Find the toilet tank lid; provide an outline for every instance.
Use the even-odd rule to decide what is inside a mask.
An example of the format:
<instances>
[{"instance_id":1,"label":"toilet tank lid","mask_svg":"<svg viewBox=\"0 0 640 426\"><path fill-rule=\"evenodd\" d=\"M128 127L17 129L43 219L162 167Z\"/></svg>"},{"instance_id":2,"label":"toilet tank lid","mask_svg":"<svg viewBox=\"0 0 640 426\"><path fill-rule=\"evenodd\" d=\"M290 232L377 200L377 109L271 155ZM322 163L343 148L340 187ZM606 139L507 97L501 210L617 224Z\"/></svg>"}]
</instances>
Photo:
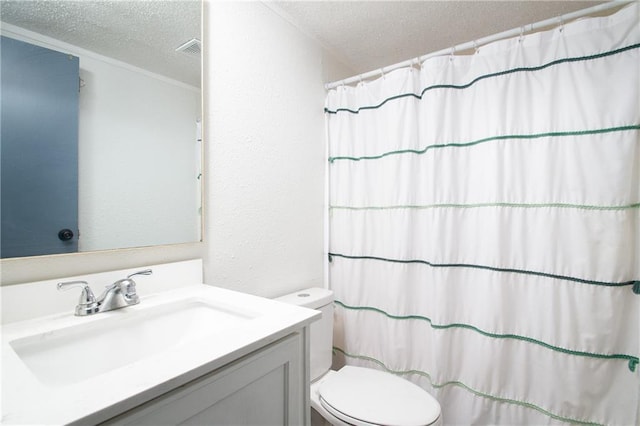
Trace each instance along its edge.
<instances>
[{"instance_id":1,"label":"toilet tank lid","mask_svg":"<svg viewBox=\"0 0 640 426\"><path fill-rule=\"evenodd\" d=\"M276 298L275 300L295 305L313 309L317 309L333 302L333 291L323 288L314 287L301 290Z\"/></svg>"}]
</instances>

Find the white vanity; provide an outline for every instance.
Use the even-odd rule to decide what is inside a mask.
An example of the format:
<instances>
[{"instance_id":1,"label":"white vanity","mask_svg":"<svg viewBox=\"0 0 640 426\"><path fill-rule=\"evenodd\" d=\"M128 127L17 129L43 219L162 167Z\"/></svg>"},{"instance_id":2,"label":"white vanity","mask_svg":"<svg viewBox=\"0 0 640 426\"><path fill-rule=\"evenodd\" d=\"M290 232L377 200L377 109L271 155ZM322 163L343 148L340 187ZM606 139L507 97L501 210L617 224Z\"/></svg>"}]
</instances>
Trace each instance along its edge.
<instances>
[{"instance_id":1,"label":"white vanity","mask_svg":"<svg viewBox=\"0 0 640 426\"><path fill-rule=\"evenodd\" d=\"M225 424L296 425L309 423L309 404L308 325L320 317L319 312L202 284L202 265L200 259L170 264L146 266L154 271L151 277L135 277L141 302L129 307L82 317L73 315L79 292L57 292L56 280L2 287L2 424ZM85 280L96 290L136 271L130 269L71 278Z\"/></svg>"}]
</instances>

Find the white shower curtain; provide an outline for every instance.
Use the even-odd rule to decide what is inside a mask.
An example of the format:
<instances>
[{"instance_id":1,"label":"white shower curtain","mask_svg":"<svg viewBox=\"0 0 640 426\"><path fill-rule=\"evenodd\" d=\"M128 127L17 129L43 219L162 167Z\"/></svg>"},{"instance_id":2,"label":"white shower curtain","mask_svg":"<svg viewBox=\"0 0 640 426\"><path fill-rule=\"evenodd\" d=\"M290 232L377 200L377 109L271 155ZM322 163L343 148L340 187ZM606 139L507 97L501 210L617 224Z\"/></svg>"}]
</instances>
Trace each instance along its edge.
<instances>
[{"instance_id":1,"label":"white shower curtain","mask_svg":"<svg viewBox=\"0 0 640 426\"><path fill-rule=\"evenodd\" d=\"M640 35L638 2L608 17L583 19L551 30L482 46L474 55L431 58L418 69L400 69L371 82L329 91L325 106L329 146L329 279L336 296L336 335L334 341L335 361L387 370L413 381L434 394L442 404L444 424L640 424L640 340Z\"/></svg>"}]
</instances>

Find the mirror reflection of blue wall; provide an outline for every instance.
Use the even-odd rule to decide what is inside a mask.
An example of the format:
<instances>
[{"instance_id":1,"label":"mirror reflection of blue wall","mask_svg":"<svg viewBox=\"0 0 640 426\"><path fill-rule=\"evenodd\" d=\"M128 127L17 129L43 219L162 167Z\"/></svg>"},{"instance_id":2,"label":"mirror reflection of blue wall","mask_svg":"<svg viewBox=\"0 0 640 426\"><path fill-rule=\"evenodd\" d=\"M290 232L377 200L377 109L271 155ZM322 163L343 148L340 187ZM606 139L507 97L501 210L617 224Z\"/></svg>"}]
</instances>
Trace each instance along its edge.
<instances>
[{"instance_id":1,"label":"mirror reflection of blue wall","mask_svg":"<svg viewBox=\"0 0 640 426\"><path fill-rule=\"evenodd\" d=\"M78 127L79 61L77 57L2 36L1 41L1 211L1 258L77 252L78 244Z\"/></svg>"}]
</instances>

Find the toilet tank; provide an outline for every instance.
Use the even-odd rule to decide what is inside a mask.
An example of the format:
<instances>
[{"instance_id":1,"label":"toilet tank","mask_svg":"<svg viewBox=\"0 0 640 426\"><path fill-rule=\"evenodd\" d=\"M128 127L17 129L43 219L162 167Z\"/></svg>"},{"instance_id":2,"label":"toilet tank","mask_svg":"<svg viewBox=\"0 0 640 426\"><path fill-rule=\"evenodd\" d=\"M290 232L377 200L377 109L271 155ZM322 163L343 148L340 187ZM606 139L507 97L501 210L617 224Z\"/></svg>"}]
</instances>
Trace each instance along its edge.
<instances>
[{"instance_id":1,"label":"toilet tank","mask_svg":"<svg viewBox=\"0 0 640 426\"><path fill-rule=\"evenodd\" d=\"M322 315L321 319L311 324L310 331L310 379L312 382L324 374L330 369L332 362L333 320L333 292L327 289L321 288L308 288L275 299L275 300L304 307L321 311Z\"/></svg>"}]
</instances>

